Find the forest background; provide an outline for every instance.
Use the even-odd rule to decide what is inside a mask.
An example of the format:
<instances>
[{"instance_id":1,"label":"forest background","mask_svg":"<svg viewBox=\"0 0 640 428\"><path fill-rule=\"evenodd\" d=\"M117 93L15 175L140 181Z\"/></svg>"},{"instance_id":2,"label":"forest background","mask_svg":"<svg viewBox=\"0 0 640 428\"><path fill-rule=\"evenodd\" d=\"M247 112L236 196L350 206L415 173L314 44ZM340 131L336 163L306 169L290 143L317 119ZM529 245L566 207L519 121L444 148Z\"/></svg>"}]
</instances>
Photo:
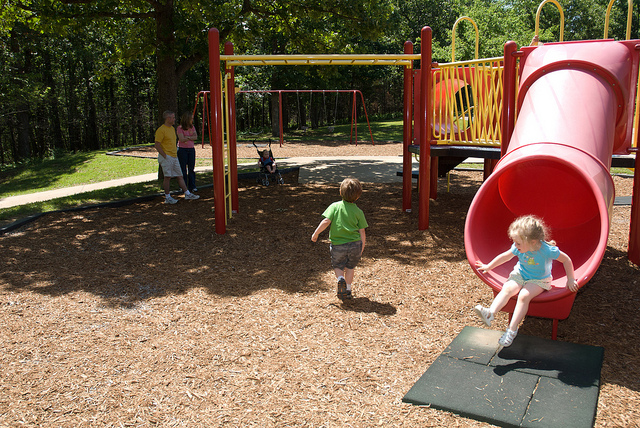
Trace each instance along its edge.
<instances>
[{"instance_id":1,"label":"forest background","mask_svg":"<svg viewBox=\"0 0 640 428\"><path fill-rule=\"evenodd\" d=\"M220 43L233 42L236 54L400 54L406 41L414 42L414 53L420 53L420 28L429 25L433 30L434 61L451 62L452 26L461 15L471 17L480 29L479 57L486 58L501 56L504 43L513 39L520 46L528 44L534 33L538 0L214 0L205 2L193 0L2 0L0 11L0 162L4 167L71 152L117 148L150 144L163 110L193 111L198 92L209 88L207 32L211 27L220 30ZM357 89L363 93L369 117L387 119L402 115L402 68L397 66L355 67L339 66L237 67L235 80L242 90L289 89ZM319 95L288 95L283 102L285 127L315 127L351 121L351 97L330 93ZM565 18L564 41L603 38L608 0L561 0ZM238 98L238 126L240 133L270 129L274 137L279 133L271 112L278 96L249 95ZM475 30L468 21L461 21L456 30L456 61L474 59ZM541 10L540 41L558 41L561 19L557 8L550 4ZM626 39L627 2L615 1L611 12L609 38ZM640 6L635 2L631 38L640 38Z\"/></svg>"}]
</instances>

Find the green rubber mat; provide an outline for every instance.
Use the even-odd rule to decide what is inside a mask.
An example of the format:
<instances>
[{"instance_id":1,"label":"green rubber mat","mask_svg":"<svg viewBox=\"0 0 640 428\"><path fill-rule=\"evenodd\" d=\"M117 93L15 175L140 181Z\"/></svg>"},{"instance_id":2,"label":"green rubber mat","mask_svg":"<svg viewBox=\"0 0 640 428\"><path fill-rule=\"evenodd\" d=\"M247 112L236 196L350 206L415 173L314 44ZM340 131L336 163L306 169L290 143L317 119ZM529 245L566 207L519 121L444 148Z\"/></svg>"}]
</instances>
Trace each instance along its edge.
<instances>
[{"instance_id":1,"label":"green rubber mat","mask_svg":"<svg viewBox=\"0 0 640 428\"><path fill-rule=\"evenodd\" d=\"M403 398L404 402L420 405L428 405L434 408L449 411L473 419L507 427L592 427L595 421L604 348L549 340L531 336L518 335L511 346L507 348L499 347L498 340L503 332L466 326L434 362Z\"/></svg>"}]
</instances>

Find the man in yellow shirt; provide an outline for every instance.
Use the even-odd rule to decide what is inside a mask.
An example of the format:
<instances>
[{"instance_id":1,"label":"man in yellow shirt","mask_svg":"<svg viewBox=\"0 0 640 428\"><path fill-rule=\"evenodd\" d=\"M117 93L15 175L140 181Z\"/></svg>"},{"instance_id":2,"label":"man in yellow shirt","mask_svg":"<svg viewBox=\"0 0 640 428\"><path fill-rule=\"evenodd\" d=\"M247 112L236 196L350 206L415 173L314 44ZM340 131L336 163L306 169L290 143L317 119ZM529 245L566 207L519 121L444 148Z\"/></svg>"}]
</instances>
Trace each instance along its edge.
<instances>
[{"instance_id":1,"label":"man in yellow shirt","mask_svg":"<svg viewBox=\"0 0 640 428\"><path fill-rule=\"evenodd\" d=\"M170 111L165 111L163 114L164 123L157 130L155 134L155 147L158 152L158 161L163 171L164 179L163 184L165 195L165 203L170 204L176 204L178 201L170 195L170 182L171 178L177 178L180 188L184 191L185 199L190 200L199 199L199 196L190 192L185 184L179 162L177 157L176 134L175 130L173 126L175 122L175 113Z\"/></svg>"}]
</instances>

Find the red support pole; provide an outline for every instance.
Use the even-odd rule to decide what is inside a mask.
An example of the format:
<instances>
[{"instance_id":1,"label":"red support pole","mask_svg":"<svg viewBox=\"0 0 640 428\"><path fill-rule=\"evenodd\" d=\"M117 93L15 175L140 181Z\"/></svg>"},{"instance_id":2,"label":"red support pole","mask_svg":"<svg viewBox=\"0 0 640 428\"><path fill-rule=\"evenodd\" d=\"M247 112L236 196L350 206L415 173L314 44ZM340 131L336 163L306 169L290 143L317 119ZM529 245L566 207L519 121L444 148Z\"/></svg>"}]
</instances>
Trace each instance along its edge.
<instances>
[{"instance_id":1,"label":"red support pole","mask_svg":"<svg viewBox=\"0 0 640 428\"><path fill-rule=\"evenodd\" d=\"M430 27L423 27L421 31L421 93L420 102L421 106L419 119L421 123L421 133L419 143L420 150L419 183L418 187L419 197L419 215L418 224L419 230L423 230L428 229L429 223L430 168L430 143L432 131L431 130L431 81L432 77L431 73L432 61L432 31Z\"/></svg>"},{"instance_id":2,"label":"red support pole","mask_svg":"<svg viewBox=\"0 0 640 428\"><path fill-rule=\"evenodd\" d=\"M282 110L283 112L282 103L282 91L278 91L279 103L279 129L280 133L279 137L280 147L282 147L283 141L283 119Z\"/></svg>"},{"instance_id":3,"label":"red support pole","mask_svg":"<svg viewBox=\"0 0 640 428\"><path fill-rule=\"evenodd\" d=\"M212 150L215 226L216 233L223 234L226 232L225 185L223 151L222 120L222 104L220 63L219 32L214 28L209 30L208 36L209 42L210 95L211 99L210 109L211 113L211 127L210 131L213 137L211 141Z\"/></svg>"},{"instance_id":4,"label":"red support pole","mask_svg":"<svg viewBox=\"0 0 640 428\"><path fill-rule=\"evenodd\" d=\"M353 98L352 107L352 124L356 124L354 125L355 131L355 145L357 146L358 141L357 126L357 100L356 93L357 92L353 91L352 98Z\"/></svg>"},{"instance_id":5,"label":"red support pole","mask_svg":"<svg viewBox=\"0 0 640 428\"><path fill-rule=\"evenodd\" d=\"M412 117L413 71L413 66L404 66L404 92L403 96L404 100L403 121L403 212L411 212L412 184L412 156L409 150L412 140ZM409 55L413 54L413 46L412 42L408 41L404 43L404 53Z\"/></svg>"},{"instance_id":6,"label":"red support pole","mask_svg":"<svg viewBox=\"0 0 640 428\"><path fill-rule=\"evenodd\" d=\"M239 207L238 181L237 164L237 152L236 119L235 96L235 82L234 67L228 67L226 70L227 80L226 84L227 88L227 99L228 109L227 114L229 126L228 133L228 137L230 186L232 210L233 213L239 213ZM225 55L233 55L234 51L232 42L226 42L224 48Z\"/></svg>"},{"instance_id":7,"label":"red support pole","mask_svg":"<svg viewBox=\"0 0 640 428\"><path fill-rule=\"evenodd\" d=\"M363 109L364 113L367 123L370 134L372 145L375 145L370 124L368 117L367 110L366 112L366 107L363 96L362 92L358 90L355 90L355 93L359 94L363 105Z\"/></svg>"},{"instance_id":8,"label":"red support pole","mask_svg":"<svg viewBox=\"0 0 640 428\"><path fill-rule=\"evenodd\" d=\"M505 155L508 147L509 142L513 133L515 124L516 102L517 62L517 43L510 41L504 44L503 98L502 103L501 134L501 157Z\"/></svg>"}]
</instances>

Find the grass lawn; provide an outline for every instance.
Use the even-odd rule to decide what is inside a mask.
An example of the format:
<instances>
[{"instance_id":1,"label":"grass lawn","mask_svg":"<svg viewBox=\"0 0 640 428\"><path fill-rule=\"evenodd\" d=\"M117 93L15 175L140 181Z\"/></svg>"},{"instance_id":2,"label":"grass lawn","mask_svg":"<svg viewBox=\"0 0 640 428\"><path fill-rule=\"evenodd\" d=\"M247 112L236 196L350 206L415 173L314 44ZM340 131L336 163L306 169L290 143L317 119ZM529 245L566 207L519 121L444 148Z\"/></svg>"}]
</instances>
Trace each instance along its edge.
<instances>
[{"instance_id":1,"label":"grass lawn","mask_svg":"<svg viewBox=\"0 0 640 428\"><path fill-rule=\"evenodd\" d=\"M121 156L109 156L102 150L100 151L66 154L53 158L35 160L26 164L14 166L0 166L0 199L20 195L105 181L132 176L156 173L158 166L156 158L141 158ZM161 186L156 179L152 181L93 191L43 202L24 205L0 210L0 226L39 213L156 194L161 192ZM285 133L287 141L335 141L335 133L350 134L351 124L342 124L330 130L325 127L314 129L289 131ZM376 141L402 141L402 120L392 120L382 122L371 122L371 130ZM239 140L262 142L268 141L270 137L269 133L239 135ZM358 126L358 136L369 138L369 132L366 121L359 121ZM197 182L209 182L211 173L198 173ZM633 174L633 171L625 168L613 168L612 174ZM210 165L210 159L197 159L196 166ZM464 167L482 169L482 164L465 164ZM172 189L178 188L174 180Z\"/></svg>"}]
</instances>

